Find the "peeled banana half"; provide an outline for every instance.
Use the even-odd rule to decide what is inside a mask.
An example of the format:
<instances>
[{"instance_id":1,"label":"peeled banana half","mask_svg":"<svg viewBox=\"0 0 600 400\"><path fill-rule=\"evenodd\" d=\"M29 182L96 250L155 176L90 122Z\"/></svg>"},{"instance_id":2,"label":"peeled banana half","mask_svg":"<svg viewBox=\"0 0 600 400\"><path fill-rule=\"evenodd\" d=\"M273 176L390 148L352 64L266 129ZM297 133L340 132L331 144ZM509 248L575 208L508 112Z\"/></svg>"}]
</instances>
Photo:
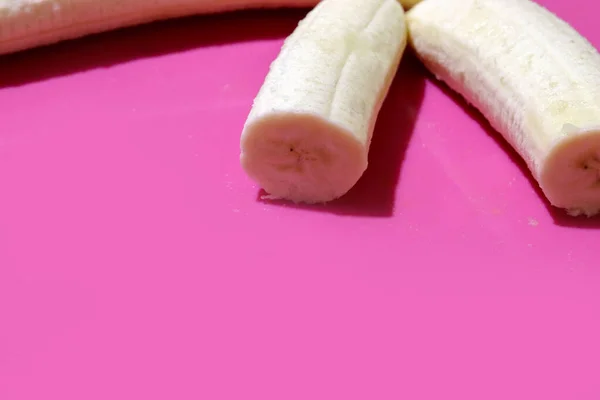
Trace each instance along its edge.
<instances>
[{"instance_id":1,"label":"peeled banana half","mask_svg":"<svg viewBox=\"0 0 600 400\"><path fill-rule=\"evenodd\" d=\"M408 11L406 17L409 35L409 44L428 69L480 111L524 160L546 197L553 206L565 209L571 214L592 216L600 212L600 56L597 50L571 26L543 7L529 0L424 0Z\"/></svg>"},{"instance_id":2,"label":"peeled banana half","mask_svg":"<svg viewBox=\"0 0 600 400\"><path fill-rule=\"evenodd\" d=\"M376 119L406 46L407 36L404 11L398 0L324 0L311 10L284 43L278 56L271 65L265 80L254 101L241 136L241 164L246 173L268 193L269 197L305 203L324 203L340 197L352 188L367 168L369 148Z\"/></svg>"}]
</instances>

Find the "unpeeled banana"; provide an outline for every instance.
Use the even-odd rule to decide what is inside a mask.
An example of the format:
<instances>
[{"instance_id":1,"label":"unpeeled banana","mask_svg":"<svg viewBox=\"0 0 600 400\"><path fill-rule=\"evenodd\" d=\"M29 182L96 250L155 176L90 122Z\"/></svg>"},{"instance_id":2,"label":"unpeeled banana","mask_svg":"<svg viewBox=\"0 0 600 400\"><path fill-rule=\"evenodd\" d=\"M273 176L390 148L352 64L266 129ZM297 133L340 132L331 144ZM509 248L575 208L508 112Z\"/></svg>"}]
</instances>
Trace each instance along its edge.
<instances>
[{"instance_id":1,"label":"unpeeled banana","mask_svg":"<svg viewBox=\"0 0 600 400\"><path fill-rule=\"evenodd\" d=\"M567 210L570 214L591 216L600 212L600 56L597 50L571 26L546 9L530 0L425 0L407 12L409 44L430 71L479 110L525 161L533 176L552 205Z\"/></svg>"}]
</instances>

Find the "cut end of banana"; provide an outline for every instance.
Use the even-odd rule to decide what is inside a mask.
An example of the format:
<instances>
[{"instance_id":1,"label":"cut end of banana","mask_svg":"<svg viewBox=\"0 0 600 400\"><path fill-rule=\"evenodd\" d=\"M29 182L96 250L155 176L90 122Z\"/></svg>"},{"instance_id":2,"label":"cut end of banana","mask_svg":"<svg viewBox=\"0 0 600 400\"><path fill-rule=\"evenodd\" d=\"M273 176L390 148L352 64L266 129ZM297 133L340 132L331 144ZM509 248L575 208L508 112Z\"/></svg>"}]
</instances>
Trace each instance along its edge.
<instances>
[{"instance_id":1,"label":"cut end of banana","mask_svg":"<svg viewBox=\"0 0 600 400\"><path fill-rule=\"evenodd\" d=\"M596 129L584 129L574 132L569 128L570 132L565 132L570 138L558 141L549 154L540 172L540 186L552 205L566 209L569 215L575 216L584 215L590 217L600 213L600 126Z\"/></svg>"},{"instance_id":2,"label":"cut end of banana","mask_svg":"<svg viewBox=\"0 0 600 400\"><path fill-rule=\"evenodd\" d=\"M289 200L296 203L324 203L340 197L350 190L363 174L367 167L367 157L366 144L359 141L350 133L319 116L308 114L293 114L281 112L269 114L253 121L245 127L241 142L241 165L250 178L255 181L269 194L269 198Z\"/></svg>"},{"instance_id":3,"label":"cut end of banana","mask_svg":"<svg viewBox=\"0 0 600 400\"><path fill-rule=\"evenodd\" d=\"M417 55L432 72L483 114L490 123L506 140L526 163L551 206L565 209L569 214L593 216L600 213L600 55L593 45L565 21L532 0L425 0L407 13L410 45Z\"/></svg>"}]
</instances>

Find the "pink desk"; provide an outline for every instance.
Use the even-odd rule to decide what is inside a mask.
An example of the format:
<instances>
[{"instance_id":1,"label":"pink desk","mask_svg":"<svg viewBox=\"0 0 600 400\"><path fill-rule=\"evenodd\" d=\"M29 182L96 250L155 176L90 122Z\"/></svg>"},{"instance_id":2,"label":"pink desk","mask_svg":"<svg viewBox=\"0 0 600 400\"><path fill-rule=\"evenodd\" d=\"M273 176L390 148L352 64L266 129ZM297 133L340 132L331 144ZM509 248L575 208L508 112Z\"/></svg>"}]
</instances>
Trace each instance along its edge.
<instances>
[{"instance_id":1,"label":"pink desk","mask_svg":"<svg viewBox=\"0 0 600 400\"><path fill-rule=\"evenodd\" d=\"M0 58L0 400L21 400L599 400L600 394L600 220L570 219L546 205L519 160L477 114L430 77L410 55L405 58L377 123L369 171L349 195L328 207L302 208L260 202L258 189L239 167L239 134L254 97L280 45L306 11L244 13L172 21L105 34ZM542 1L600 47L599 6L589 0Z\"/></svg>"}]
</instances>

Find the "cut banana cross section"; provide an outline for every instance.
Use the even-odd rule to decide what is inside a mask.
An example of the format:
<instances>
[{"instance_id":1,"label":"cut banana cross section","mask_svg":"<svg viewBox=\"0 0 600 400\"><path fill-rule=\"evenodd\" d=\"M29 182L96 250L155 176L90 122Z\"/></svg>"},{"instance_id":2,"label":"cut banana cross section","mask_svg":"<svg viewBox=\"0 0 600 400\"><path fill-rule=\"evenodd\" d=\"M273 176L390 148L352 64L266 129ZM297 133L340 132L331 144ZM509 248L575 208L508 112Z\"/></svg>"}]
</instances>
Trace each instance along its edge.
<instances>
[{"instance_id":1,"label":"cut banana cross section","mask_svg":"<svg viewBox=\"0 0 600 400\"><path fill-rule=\"evenodd\" d=\"M600 212L600 56L594 47L568 24L546 9L528 0L425 0L406 13L410 44L426 67L479 110L525 161L549 202L554 206L566 209L572 215L584 214L590 216Z\"/></svg>"},{"instance_id":2,"label":"cut banana cross section","mask_svg":"<svg viewBox=\"0 0 600 400\"><path fill-rule=\"evenodd\" d=\"M404 11L398 0L324 0L313 9L285 41L279 55L271 65L263 85L257 94L241 135L241 164L246 173L260 185L271 197L306 203L322 203L338 198L354 186L367 167L368 152L376 119L407 43L407 36Z\"/></svg>"}]
</instances>

